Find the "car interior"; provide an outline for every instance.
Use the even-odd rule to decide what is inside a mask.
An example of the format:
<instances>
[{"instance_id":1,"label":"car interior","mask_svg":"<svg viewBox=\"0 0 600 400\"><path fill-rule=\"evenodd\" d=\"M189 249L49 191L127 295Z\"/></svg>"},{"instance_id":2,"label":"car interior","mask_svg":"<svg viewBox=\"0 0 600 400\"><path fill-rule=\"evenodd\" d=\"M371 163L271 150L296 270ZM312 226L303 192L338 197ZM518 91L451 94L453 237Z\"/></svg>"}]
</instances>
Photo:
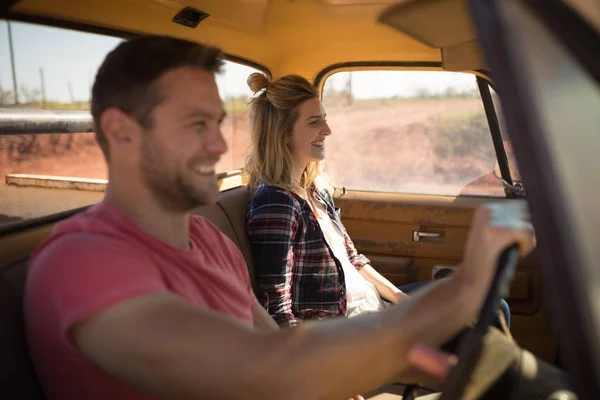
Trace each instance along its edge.
<instances>
[{"instance_id":1,"label":"car interior","mask_svg":"<svg viewBox=\"0 0 600 400\"><path fill-rule=\"evenodd\" d=\"M516 104L542 107L543 112L528 115L529 125L597 132L598 72L598 62L586 63L600 30L600 6L594 0L555 1L590 38L575 43L578 56L567 58L564 49L551 40L554 31L561 33L561 25L539 22L553 19L532 0L481 1L475 0L183 0L87 0L19 0L0 3L0 22L11 22L15 39L21 24L92 34L123 40L143 34L164 34L222 46L228 62L275 77L293 73L309 79L320 91L334 131L331 140L338 153L329 155L326 168L335 188L334 199L356 248L370 259L374 268L396 285L432 279L436 271L458 268L475 208L487 202L526 198L532 210L540 247L517 265L505 298L511 309L511 333L519 345L541 359L573 372L577 353L591 349L598 327L595 319L585 317L596 312L592 286L585 286L586 275L564 268L564 275L553 275L559 261L587 265L597 257L598 215L558 213L556 204L595 210L597 158L573 168L590 150L585 141L558 157L556 150L573 144L558 133L542 142L542 133L531 132ZM87 109L56 110L19 107L19 102L0 101L0 150L1 156L0 217L0 283L0 392L18 393L18 399L44 399L29 357L24 333L22 303L29 255L57 224L101 200L106 183L104 176L82 177L44 170L10 169L11 139L39 136L33 150L51 135L91 137L94 127ZM239 112L240 144L230 144L232 154L218 177L220 196L216 204L198 208L192 213L209 219L240 248L253 278L253 263L245 227L249 191L241 170L248 143L244 102L233 96L226 106ZM548 85L558 73L550 68L562 68L562 84L579 85L569 100L578 105L578 125L565 114L552 114L568 103L551 103L560 87ZM574 384L585 393L600 393L596 352L586 361L590 372ZM568 232L582 229L565 240L579 240L587 250L576 254L550 239L551 232L562 240L567 233L548 223L561 224L569 214ZM423 89L438 75L468 82L443 93ZM371 399L402 399L403 387L397 385L372 394ZM560 304L553 292L563 284L583 298ZM577 344L565 339L582 320L590 321ZM530 86L516 91L515 73ZM569 183L568 188L558 188L545 178ZM9 86L10 76L0 73L0 83ZM544 252L551 247L573 258ZM385 123L383 115L397 112L397 116ZM0 49L0 71L5 67L4 56ZM396 93L386 92L386 86L395 86ZM544 160L539 149L549 149ZM557 165L547 176L548 165ZM402 98L402 91L416 94ZM523 134L518 141L511 133ZM419 181L409 179L419 173Z\"/></svg>"}]
</instances>

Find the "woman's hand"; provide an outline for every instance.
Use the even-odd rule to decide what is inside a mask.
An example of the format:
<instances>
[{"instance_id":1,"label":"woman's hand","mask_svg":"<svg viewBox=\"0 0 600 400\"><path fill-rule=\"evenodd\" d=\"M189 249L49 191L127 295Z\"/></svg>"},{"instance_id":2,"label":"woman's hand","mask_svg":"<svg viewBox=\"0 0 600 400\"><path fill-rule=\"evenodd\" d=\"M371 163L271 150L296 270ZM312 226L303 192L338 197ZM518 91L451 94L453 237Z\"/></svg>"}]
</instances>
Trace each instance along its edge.
<instances>
[{"instance_id":1,"label":"woman's hand","mask_svg":"<svg viewBox=\"0 0 600 400\"><path fill-rule=\"evenodd\" d=\"M361 268L359 272L366 280L374 285L382 298L396 304L409 297L388 280L380 274L371 266L367 264Z\"/></svg>"}]
</instances>

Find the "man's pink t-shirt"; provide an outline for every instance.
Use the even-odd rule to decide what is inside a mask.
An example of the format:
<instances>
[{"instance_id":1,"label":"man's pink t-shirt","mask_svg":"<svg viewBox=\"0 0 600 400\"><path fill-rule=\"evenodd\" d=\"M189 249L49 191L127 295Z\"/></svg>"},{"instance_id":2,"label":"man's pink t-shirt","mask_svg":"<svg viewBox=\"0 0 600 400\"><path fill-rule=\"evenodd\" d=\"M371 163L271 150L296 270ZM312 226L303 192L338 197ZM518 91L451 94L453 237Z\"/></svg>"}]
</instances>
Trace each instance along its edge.
<instances>
[{"instance_id":1,"label":"man's pink t-shirt","mask_svg":"<svg viewBox=\"0 0 600 400\"><path fill-rule=\"evenodd\" d=\"M252 325L252 311L258 304L253 293L245 261L235 244L206 219L195 216L190 220L190 239L193 249L188 251L175 248L145 232L130 220L116 207L105 200L82 213L58 225L49 239L40 245L32 255L25 296L25 314L28 340L33 361L48 399L104 399L148 399L152 397L123 384L82 357L69 338L68 330L77 322L101 312L123 301L137 296L166 291L174 293L198 307L223 313L248 325Z\"/></svg>"}]
</instances>

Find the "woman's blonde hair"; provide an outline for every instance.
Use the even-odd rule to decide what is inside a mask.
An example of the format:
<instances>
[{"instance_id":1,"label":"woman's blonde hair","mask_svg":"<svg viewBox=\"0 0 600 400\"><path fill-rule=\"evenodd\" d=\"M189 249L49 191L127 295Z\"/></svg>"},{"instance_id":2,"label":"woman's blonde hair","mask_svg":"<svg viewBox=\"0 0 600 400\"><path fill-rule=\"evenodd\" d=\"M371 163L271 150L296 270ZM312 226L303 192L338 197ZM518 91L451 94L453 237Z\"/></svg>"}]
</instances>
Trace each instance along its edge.
<instances>
[{"instance_id":1,"label":"woman's blonde hair","mask_svg":"<svg viewBox=\"0 0 600 400\"><path fill-rule=\"evenodd\" d=\"M322 167L321 162L310 162L303 172L300 182L294 182L292 177L293 161L292 155L287 145L299 113L298 109L305 101L320 97L317 89L304 78L297 75L287 75L272 81L260 73L254 73L249 76L247 82L253 93L263 92L249 102L250 112L250 122L252 141L251 150L246 162L244 171L248 180L248 186L252 192L257 182L261 181L266 184L294 192L304 197L307 190L322 175Z\"/></svg>"}]
</instances>

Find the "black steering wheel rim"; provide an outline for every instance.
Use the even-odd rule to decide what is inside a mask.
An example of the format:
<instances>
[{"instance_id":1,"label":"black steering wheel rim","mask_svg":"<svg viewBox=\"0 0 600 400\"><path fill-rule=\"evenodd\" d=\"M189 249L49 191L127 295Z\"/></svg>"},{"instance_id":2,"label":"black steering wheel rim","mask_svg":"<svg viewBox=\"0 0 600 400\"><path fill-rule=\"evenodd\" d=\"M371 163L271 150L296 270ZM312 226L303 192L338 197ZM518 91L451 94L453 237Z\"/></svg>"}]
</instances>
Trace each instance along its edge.
<instances>
[{"instance_id":1,"label":"black steering wheel rim","mask_svg":"<svg viewBox=\"0 0 600 400\"><path fill-rule=\"evenodd\" d=\"M456 365L451 368L449 375L442 387L442 392L438 400L460 400L470 380L472 374L479 360L483 344L483 339L496 317L496 312L503 294L512 280L518 263L519 251L518 245L511 245L502 251L499 257L495 274L474 327L461 339L457 351L458 361Z\"/></svg>"}]
</instances>

